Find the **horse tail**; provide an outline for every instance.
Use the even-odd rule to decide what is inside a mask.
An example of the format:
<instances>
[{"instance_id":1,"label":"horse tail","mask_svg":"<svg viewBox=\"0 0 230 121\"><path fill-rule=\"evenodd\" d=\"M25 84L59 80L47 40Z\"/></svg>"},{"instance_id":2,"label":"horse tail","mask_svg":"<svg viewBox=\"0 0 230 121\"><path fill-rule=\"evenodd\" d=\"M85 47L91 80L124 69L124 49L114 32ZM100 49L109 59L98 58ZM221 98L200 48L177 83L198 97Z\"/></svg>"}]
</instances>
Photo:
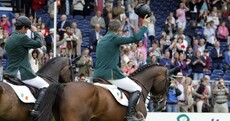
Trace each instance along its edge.
<instances>
[{"instance_id":1,"label":"horse tail","mask_svg":"<svg viewBox=\"0 0 230 121\"><path fill-rule=\"evenodd\" d=\"M50 121L52 117L52 109L55 103L57 98L59 97L59 93L62 88L60 87L63 87L59 84L53 84L49 86L46 91L44 97L43 101L41 103L40 108L40 112L41 112L39 117L38 117L37 121Z\"/></svg>"}]
</instances>

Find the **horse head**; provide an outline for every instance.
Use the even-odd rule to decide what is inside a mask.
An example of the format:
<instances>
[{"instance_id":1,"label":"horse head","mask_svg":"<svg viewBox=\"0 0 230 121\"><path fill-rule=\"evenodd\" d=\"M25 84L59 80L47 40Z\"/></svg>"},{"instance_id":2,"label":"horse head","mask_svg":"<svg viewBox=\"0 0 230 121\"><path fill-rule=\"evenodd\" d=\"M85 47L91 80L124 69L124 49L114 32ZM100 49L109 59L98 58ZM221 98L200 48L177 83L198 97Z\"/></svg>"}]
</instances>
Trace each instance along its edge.
<instances>
[{"instance_id":1,"label":"horse head","mask_svg":"<svg viewBox=\"0 0 230 121\"><path fill-rule=\"evenodd\" d=\"M174 73L175 74L179 72L179 67L175 67L175 68L169 70L165 69L165 72L158 75L159 76L161 76L162 74L163 78L162 76L159 80L158 78L159 84L157 86L153 86L150 91L153 94L151 95L154 103L154 111L158 112L164 110L166 108L166 104L168 89L169 86L171 81L171 77ZM159 89L157 94L156 92L156 88ZM160 71L159 68L158 71Z\"/></svg>"}]
</instances>

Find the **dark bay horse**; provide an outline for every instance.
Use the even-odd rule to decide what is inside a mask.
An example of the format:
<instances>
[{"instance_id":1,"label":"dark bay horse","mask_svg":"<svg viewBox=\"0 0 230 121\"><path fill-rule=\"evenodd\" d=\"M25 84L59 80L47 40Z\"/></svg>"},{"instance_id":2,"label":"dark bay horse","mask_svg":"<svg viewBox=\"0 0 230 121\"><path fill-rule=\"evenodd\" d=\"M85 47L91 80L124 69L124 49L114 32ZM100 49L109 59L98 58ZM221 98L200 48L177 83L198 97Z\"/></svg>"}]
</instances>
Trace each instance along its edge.
<instances>
[{"instance_id":1,"label":"dark bay horse","mask_svg":"<svg viewBox=\"0 0 230 121\"><path fill-rule=\"evenodd\" d=\"M65 84L55 84L50 86L47 90L44 101L41 105L41 115L37 121L50 121L51 115L53 112L56 121L124 121L125 113L126 115L127 108L118 104L108 90L98 86L92 84L80 82L73 82ZM131 77L136 83L140 85L142 89L142 93L138 104L136 108L138 112L139 111L146 117L147 113L145 103L148 93L151 92L155 97L161 97L165 98L160 102L165 103L166 96L167 90L169 83L169 76L179 70L177 69L167 70L165 67L154 64L149 64L137 70Z\"/></svg>"},{"instance_id":2,"label":"dark bay horse","mask_svg":"<svg viewBox=\"0 0 230 121\"><path fill-rule=\"evenodd\" d=\"M0 121L30 121L29 109L30 110L32 106L32 104L25 104L20 101L14 91L8 84L0 82ZM71 63L70 59L63 57L56 57L45 63L37 73L37 74L49 83L66 83L72 81L74 81L75 77L74 66L72 66L72 61Z\"/></svg>"}]
</instances>

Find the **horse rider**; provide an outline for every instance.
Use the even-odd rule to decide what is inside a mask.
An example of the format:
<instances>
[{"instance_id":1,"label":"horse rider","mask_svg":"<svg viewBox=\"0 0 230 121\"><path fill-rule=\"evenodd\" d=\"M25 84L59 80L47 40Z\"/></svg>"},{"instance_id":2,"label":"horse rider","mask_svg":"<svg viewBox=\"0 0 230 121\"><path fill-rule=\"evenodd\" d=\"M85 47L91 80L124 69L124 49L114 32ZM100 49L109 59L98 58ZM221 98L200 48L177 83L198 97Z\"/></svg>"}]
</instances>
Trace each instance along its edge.
<instances>
[{"instance_id":1,"label":"horse rider","mask_svg":"<svg viewBox=\"0 0 230 121\"><path fill-rule=\"evenodd\" d=\"M33 117L37 117L40 113L39 110L39 106L41 102L43 99L45 92L46 88L50 85L47 82L40 77L33 73L29 60L29 49L33 49L42 47L42 43L41 38L37 31L36 27L31 25L31 22L29 18L24 16L20 16L14 24L16 29L10 36L6 41L5 45L5 49L7 53L7 55L9 59L9 65L7 69L5 70L5 74L10 75L12 75L20 79L26 84L34 87L39 89L40 91L39 95L34 105L30 111L30 113ZM34 35L34 39L31 39L26 35L28 28L29 30L30 28Z\"/></svg>"},{"instance_id":2,"label":"horse rider","mask_svg":"<svg viewBox=\"0 0 230 121\"><path fill-rule=\"evenodd\" d=\"M146 31L150 20L146 16L143 20L143 25L135 35L130 37L121 37L122 28L122 24L119 20L115 19L110 21L109 26L109 30L105 36L98 42L96 50L96 56L97 60L96 61L96 65L93 77L96 78L101 78L107 80L112 84L118 86L118 87L127 91L131 93L130 96L128 108L126 116L126 121L133 121L135 113L135 107L139 99L141 91L141 87L129 78L122 73L121 69L117 66L119 62L120 51L119 50L120 45L137 42L141 40L142 37Z\"/></svg>"}]
</instances>

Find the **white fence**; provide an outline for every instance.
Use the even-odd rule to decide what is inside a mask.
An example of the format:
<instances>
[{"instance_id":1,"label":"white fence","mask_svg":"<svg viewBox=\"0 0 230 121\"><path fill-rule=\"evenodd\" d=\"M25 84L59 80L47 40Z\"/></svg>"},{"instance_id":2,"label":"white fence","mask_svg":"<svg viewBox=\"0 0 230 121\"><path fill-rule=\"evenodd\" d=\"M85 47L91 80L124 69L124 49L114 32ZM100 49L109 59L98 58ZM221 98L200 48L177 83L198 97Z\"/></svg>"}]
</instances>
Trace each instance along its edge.
<instances>
[{"instance_id":1,"label":"white fence","mask_svg":"<svg viewBox=\"0 0 230 121\"><path fill-rule=\"evenodd\" d=\"M230 113L148 113L147 117L145 121L230 121Z\"/></svg>"}]
</instances>

